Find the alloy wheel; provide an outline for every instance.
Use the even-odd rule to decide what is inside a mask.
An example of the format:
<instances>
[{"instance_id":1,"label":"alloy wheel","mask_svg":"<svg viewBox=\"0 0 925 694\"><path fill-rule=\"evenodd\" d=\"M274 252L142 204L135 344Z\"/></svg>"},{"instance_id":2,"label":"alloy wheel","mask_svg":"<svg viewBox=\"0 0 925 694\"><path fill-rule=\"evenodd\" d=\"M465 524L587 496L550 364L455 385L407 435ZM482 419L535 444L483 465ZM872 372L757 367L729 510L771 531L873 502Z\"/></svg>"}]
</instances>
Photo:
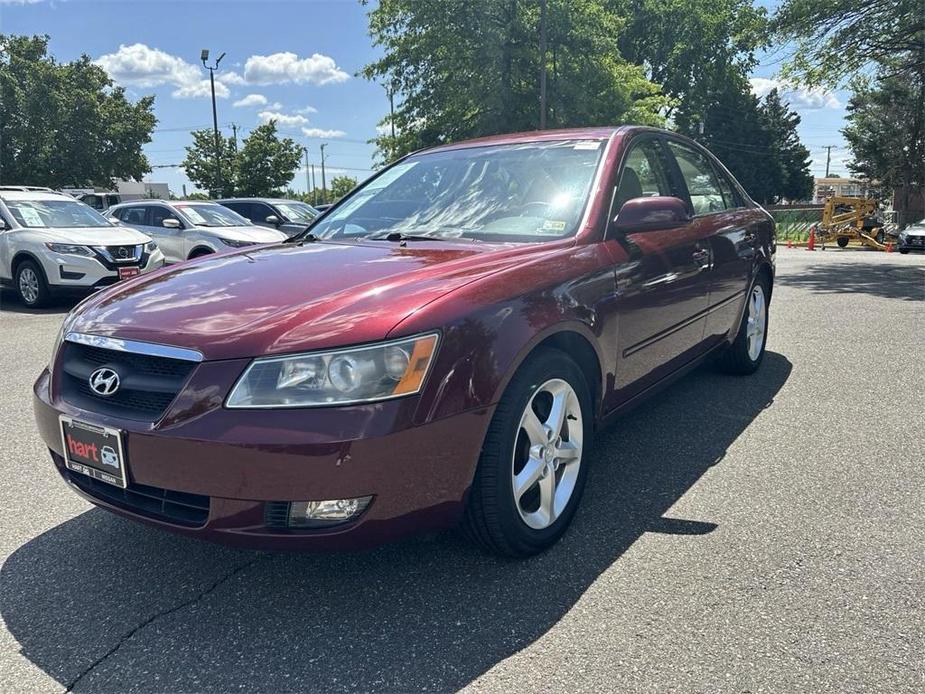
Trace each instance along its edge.
<instances>
[{"instance_id":1,"label":"alloy wheel","mask_svg":"<svg viewBox=\"0 0 925 694\"><path fill-rule=\"evenodd\" d=\"M756 361L760 356L764 343L767 318L767 306L763 289L760 284L756 284L750 294L746 331L748 356L752 361Z\"/></svg>"},{"instance_id":2,"label":"alloy wheel","mask_svg":"<svg viewBox=\"0 0 925 694\"><path fill-rule=\"evenodd\" d=\"M34 270L30 266L20 270L18 284L20 293L26 303L31 304L35 303L39 297L40 289L39 280Z\"/></svg>"},{"instance_id":3,"label":"alloy wheel","mask_svg":"<svg viewBox=\"0 0 925 694\"><path fill-rule=\"evenodd\" d=\"M531 529L542 530L551 526L566 508L575 489L579 474L583 444L583 423L580 401L573 387L563 379L551 379L542 384L534 393L527 404L521 418L512 460L512 488L516 507L521 518Z\"/></svg>"}]
</instances>

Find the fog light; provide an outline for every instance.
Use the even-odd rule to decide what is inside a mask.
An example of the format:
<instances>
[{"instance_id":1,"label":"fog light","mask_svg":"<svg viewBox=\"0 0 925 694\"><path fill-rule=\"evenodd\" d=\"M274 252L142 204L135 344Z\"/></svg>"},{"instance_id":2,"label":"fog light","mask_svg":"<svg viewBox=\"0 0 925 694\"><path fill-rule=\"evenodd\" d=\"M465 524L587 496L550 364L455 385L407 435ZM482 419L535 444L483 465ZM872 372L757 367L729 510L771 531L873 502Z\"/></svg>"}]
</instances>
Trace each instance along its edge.
<instances>
[{"instance_id":1,"label":"fog light","mask_svg":"<svg viewBox=\"0 0 925 694\"><path fill-rule=\"evenodd\" d=\"M366 496L357 498L298 502L291 502L289 507L288 526L293 527L319 527L347 521L361 514L368 506L373 496Z\"/></svg>"}]
</instances>

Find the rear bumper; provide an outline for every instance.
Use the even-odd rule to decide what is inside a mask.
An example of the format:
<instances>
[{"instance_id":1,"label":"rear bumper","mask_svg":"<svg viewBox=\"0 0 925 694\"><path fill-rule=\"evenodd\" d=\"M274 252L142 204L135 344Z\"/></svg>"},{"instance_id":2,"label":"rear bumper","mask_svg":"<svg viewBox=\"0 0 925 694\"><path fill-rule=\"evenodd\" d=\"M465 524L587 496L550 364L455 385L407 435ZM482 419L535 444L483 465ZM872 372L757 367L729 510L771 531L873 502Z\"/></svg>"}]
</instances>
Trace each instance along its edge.
<instances>
[{"instance_id":1,"label":"rear bumper","mask_svg":"<svg viewBox=\"0 0 925 694\"><path fill-rule=\"evenodd\" d=\"M51 452L55 468L73 490L95 504L132 519L176 532L230 545L261 549L353 549L373 546L404 535L450 527L459 521L492 409L475 410L416 426L403 414L415 404L402 399L372 407L335 408L320 414L304 410L274 411L228 410L218 407L183 425L151 424L115 420L77 409L52 398L48 371L44 371L34 386L34 409L40 435ZM63 414L123 430L130 499L118 487L97 489L64 467L59 418ZM280 507L279 502L350 498L372 495L372 503L357 519L324 529L299 530L280 528L268 522L268 510ZM205 508L199 521L178 520L154 506L159 493L174 510Z\"/></svg>"}]
</instances>

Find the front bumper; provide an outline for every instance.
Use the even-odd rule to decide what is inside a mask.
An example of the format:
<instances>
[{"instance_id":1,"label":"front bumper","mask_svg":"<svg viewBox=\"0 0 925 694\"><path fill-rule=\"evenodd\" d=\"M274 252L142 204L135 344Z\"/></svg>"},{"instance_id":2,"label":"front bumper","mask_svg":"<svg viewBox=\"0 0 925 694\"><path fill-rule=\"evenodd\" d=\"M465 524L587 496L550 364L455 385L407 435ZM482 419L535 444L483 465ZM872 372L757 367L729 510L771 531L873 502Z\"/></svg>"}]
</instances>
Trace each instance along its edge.
<instances>
[{"instance_id":1,"label":"front bumper","mask_svg":"<svg viewBox=\"0 0 925 694\"><path fill-rule=\"evenodd\" d=\"M42 259L43 269L47 278L50 291L56 294L81 294L110 285L118 281L118 270L116 266L106 267L98 258L49 252ZM164 266L165 260L160 248L144 255L140 267L141 274L154 271Z\"/></svg>"},{"instance_id":2,"label":"front bumper","mask_svg":"<svg viewBox=\"0 0 925 694\"><path fill-rule=\"evenodd\" d=\"M420 424L414 424L415 397L371 405L312 410L228 410L221 407L220 391L242 371L247 361L202 363L159 423L115 419L76 408L57 397L52 377L46 369L34 385L34 409L40 435L50 450L56 468L73 489L93 503L127 517L176 532L232 545L261 549L354 549L372 546L408 534L451 527L460 519L492 410L483 408ZM63 414L123 431L130 491L142 496L129 498L118 488L95 490L64 467L59 417ZM268 509L279 506L278 502L349 498L373 495L371 504L359 518L330 528L297 530L274 527L268 523ZM205 504L204 521L192 527L150 510L149 496L163 494L167 503Z\"/></svg>"},{"instance_id":3,"label":"front bumper","mask_svg":"<svg viewBox=\"0 0 925 694\"><path fill-rule=\"evenodd\" d=\"M907 237L900 237L897 250L904 251L925 251L925 236L911 236Z\"/></svg>"}]
</instances>

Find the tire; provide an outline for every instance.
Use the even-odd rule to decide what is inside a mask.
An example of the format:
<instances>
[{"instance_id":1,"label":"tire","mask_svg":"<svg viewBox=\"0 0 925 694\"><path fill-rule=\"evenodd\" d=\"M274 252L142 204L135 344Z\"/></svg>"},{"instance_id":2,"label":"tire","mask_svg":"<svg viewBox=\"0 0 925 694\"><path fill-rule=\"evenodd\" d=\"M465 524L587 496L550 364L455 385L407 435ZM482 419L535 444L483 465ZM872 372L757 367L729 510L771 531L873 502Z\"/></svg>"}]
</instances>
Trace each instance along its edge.
<instances>
[{"instance_id":1,"label":"tire","mask_svg":"<svg viewBox=\"0 0 925 694\"><path fill-rule=\"evenodd\" d=\"M746 305L735 340L720 356L717 362L721 370L731 374L746 375L754 373L760 366L765 354L769 320L769 307L770 283L766 275L762 274L753 284L746 297ZM763 315L763 322L757 332L752 333L752 341L749 337L749 331L754 324L753 319L754 304L756 292L760 292L763 312L759 311L759 315ZM760 335L760 347L754 344L753 340Z\"/></svg>"},{"instance_id":2,"label":"tire","mask_svg":"<svg viewBox=\"0 0 925 694\"><path fill-rule=\"evenodd\" d=\"M50 293L44 273L37 263L32 260L25 260L17 266L14 279L14 285L23 304L30 308L40 308L48 304L50 297Z\"/></svg>"},{"instance_id":3,"label":"tire","mask_svg":"<svg viewBox=\"0 0 925 694\"><path fill-rule=\"evenodd\" d=\"M581 369L566 353L556 349L540 348L522 365L509 384L496 409L484 441L480 458L470 491L462 524L463 533L487 551L508 557L525 557L541 552L555 543L567 529L580 502L587 475L587 452L593 432L590 390ZM563 405L563 426L553 439L540 424L554 420L550 405L556 401ZM520 496L515 500L515 477L517 473L525 481ZM528 430L546 437L543 445L531 445L538 437L528 434ZM533 426L521 427L528 416L527 407L533 415ZM551 499L552 503L544 505L544 499ZM555 452L565 454L560 459Z\"/></svg>"},{"instance_id":4,"label":"tire","mask_svg":"<svg viewBox=\"0 0 925 694\"><path fill-rule=\"evenodd\" d=\"M906 249L901 249L898 251L902 254L907 254L909 251Z\"/></svg>"},{"instance_id":5,"label":"tire","mask_svg":"<svg viewBox=\"0 0 925 694\"><path fill-rule=\"evenodd\" d=\"M883 244L887 243L886 242L886 236L885 234L882 230L876 234L875 239L878 243Z\"/></svg>"},{"instance_id":6,"label":"tire","mask_svg":"<svg viewBox=\"0 0 925 694\"><path fill-rule=\"evenodd\" d=\"M849 241L849 237L838 237L837 240L837 244L840 248L844 248L848 245Z\"/></svg>"}]
</instances>

